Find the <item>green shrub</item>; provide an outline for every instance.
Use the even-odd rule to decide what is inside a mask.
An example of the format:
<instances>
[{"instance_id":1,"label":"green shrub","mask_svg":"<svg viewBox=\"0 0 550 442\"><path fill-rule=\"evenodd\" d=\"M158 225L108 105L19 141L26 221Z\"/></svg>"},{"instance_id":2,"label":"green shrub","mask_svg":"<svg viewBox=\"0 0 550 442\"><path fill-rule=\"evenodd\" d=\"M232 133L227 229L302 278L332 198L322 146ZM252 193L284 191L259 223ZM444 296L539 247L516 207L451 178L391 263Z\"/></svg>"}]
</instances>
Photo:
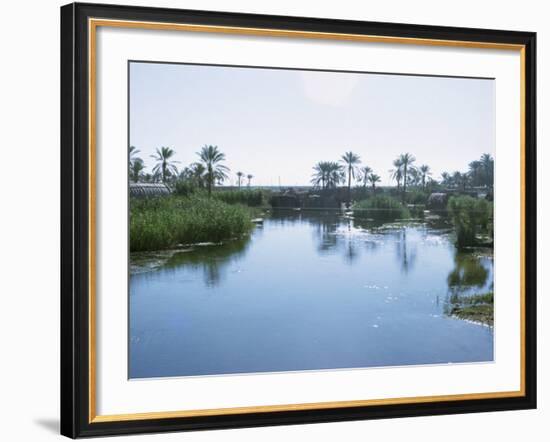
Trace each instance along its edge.
<instances>
[{"instance_id":1,"label":"green shrub","mask_svg":"<svg viewBox=\"0 0 550 442\"><path fill-rule=\"evenodd\" d=\"M455 228L456 238L456 243L459 248L470 246L478 245L477 234L484 232L492 234L492 204L484 199L480 199L467 196L454 196L449 199L447 207Z\"/></svg>"},{"instance_id":2,"label":"green shrub","mask_svg":"<svg viewBox=\"0 0 550 442\"><path fill-rule=\"evenodd\" d=\"M185 180L181 179L177 181L176 181L174 185L174 194L186 197L191 195L195 193L198 189L196 185L190 180Z\"/></svg>"},{"instance_id":3,"label":"green shrub","mask_svg":"<svg viewBox=\"0 0 550 442\"><path fill-rule=\"evenodd\" d=\"M393 197L384 195L377 195L355 203L352 208L355 216L364 217L380 220L391 220L409 218L410 214L409 210L397 199Z\"/></svg>"},{"instance_id":4,"label":"green shrub","mask_svg":"<svg viewBox=\"0 0 550 442\"><path fill-rule=\"evenodd\" d=\"M197 196L185 197L172 196L144 199L130 199L130 251L147 251L171 248L184 244L189 244L203 242L218 242L239 237L250 231L252 227L250 211L246 208L238 205L230 205L216 199Z\"/></svg>"},{"instance_id":5,"label":"green shrub","mask_svg":"<svg viewBox=\"0 0 550 442\"><path fill-rule=\"evenodd\" d=\"M408 204L421 205L425 205L427 202L429 195L428 193L423 191L419 189L414 189L408 190L407 188L407 191L405 195L405 203Z\"/></svg>"}]
</instances>

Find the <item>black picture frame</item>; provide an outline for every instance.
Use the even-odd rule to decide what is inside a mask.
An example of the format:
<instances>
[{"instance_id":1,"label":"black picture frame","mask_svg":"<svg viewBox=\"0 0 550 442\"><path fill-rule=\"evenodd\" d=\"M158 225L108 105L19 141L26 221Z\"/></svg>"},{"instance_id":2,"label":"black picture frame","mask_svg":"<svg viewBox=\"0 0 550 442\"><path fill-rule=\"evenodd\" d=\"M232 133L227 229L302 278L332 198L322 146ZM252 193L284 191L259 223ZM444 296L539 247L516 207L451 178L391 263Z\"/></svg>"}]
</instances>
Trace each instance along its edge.
<instances>
[{"instance_id":1,"label":"black picture frame","mask_svg":"<svg viewBox=\"0 0 550 442\"><path fill-rule=\"evenodd\" d=\"M142 7L72 3L61 8L61 434L72 438L137 433L229 428L433 415L536 408L536 114L536 33L523 32L324 19ZM323 33L335 33L520 45L524 46L524 145L524 184L525 190L524 211L524 288L525 294L524 367L524 396L377 405L287 411L257 412L210 416L160 418L98 422L90 421L90 391L89 354L90 347L89 266L90 246L88 234L90 219L89 207L90 189L88 173L90 160L87 148L89 139L88 60L88 19L93 18L170 23L180 23L262 29L274 29Z\"/></svg>"}]
</instances>

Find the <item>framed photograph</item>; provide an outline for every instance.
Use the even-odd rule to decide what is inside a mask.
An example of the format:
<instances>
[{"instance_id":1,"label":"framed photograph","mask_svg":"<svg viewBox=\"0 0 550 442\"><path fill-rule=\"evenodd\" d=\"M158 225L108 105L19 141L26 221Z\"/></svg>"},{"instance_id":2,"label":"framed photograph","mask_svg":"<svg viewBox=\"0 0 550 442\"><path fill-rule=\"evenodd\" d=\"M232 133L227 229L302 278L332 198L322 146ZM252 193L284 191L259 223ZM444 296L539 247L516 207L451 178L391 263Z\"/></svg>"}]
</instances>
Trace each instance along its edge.
<instances>
[{"instance_id":1,"label":"framed photograph","mask_svg":"<svg viewBox=\"0 0 550 442\"><path fill-rule=\"evenodd\" d=\"M91 4L72 4L61 7L61 433L73 437L304 423L536 408L536 221L535 80L536 38L535 33Z\"/></svg>"}]
</instances>

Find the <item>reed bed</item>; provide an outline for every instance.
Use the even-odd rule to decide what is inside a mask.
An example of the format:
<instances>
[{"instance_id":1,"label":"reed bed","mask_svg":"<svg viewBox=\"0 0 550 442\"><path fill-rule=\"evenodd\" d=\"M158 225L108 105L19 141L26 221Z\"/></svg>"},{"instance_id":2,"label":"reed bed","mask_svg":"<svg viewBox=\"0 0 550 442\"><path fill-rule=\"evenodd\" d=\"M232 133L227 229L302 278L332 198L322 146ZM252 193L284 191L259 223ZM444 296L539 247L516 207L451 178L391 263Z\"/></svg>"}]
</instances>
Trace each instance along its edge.
<instances>
[{"instance_id":1,"label":"reed bed","mask_svg":"<svg viewBox=\"0 0 550 442\"><path fill-rule=\"evenodd\" d=\"M130 202L130 251L150 251L174 248L189 244L208 242L220 242L241 237L246 234L252 229L251 214L248 208L240 205L230 205L216 198L171 196L165 197L138 199L132 198Z\"/></svg>"},{"instance_id":2,"label":"reed bed","mask_svg":"<svg viewBox=\"0 0 550 442\"><path fill-rule=\"evenodd\" d=\"M387 219L389 220L410 218L410 213L407 207L394 197L382 195L377 195L358 202L353 205L352 209L355 215L359 217L364 217L376 219Z\"/></svg>"}]
</instances>

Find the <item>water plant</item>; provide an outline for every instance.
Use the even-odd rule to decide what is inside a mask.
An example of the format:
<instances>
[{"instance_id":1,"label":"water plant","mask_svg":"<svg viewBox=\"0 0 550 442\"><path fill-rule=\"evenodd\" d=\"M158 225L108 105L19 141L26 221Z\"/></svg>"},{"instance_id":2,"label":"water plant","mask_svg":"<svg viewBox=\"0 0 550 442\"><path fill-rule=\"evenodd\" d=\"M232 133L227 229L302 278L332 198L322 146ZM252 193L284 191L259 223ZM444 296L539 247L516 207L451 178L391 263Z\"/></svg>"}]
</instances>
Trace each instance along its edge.
<instances>
[{"instance_id":1,"label":"water plant","mask_svg":"<svg viewBox=\"0 0 550 442\"><path fill-rule=\"evenodd\" d=\"M270 192L267 190L253 189L245 188L247 189L235 190L214 190L211 195L212 200L213 198L228 204L239 204L251 207L257 207L267 204L268 199ZM189 180L178 180L173 187L175 195L186 197L194 196L199 197L205 197L208 195L206 191L199 187Z\"/></svg>"},{"instance_id":2,"label":"water plant","mask_svg":"<svg viewBox=\"0 0 550 442\"><path fill-rule=\"evenodd\" d=\"M450 303L446 310L447 314L458 318L472 321L492 326L494 319L494 292L489 292L468 296L451 296Z\"/></svg>"},{"instance_id":3,"label":"water plant","mask_svg":"<svg viewBox=\"0 0 550 442\"><path fill-rule=\"evenodd\" d=\"M255 207L263 205L267 199L265 195L264 196L265 191L259 190L220 190L213 193L212 197L228 204L242 204L251 207Z\"/></svg>"},{"instance_id":4,"label":"water plant","mask_svg":"<svg viewBox=\"0 0 550 442\"><path fill-rule=\"evenodd\" d=\"M468 196L454 196L449 199L447 207L455 228L456 238L456 244L458 248L480 245L481 242L478 235L482 233L490 233L492 230L492 204L484 199L475 198Z\"/></svg>"},{"instance_id":5,"label":"water plant","mask_svg":"<svg viewBox=\"0 0 550 442\"><path fill-rule=\"evenodd\" d=\"M183 245L204 242L219 242L241 237L252 229L251 216L249 209L240 205L231 205L217 199L198 196L183 197L177 196L137 199L132 198L130 202L130 251L149 251L173 248Z\"/></svg>"},{"instance_id":6,"label":"water plant","mask_svg":"<svg viewBox=\"0 0 550 442\"><path fill-rule=\"evenodd\" d=\"M397 199L393 197L385 195L376 195L360 201L354 204L352 208L355 216L370 218L381 220L391 220L409 218L410 214L409 210Z\"/></svg>"}]
</instances>

